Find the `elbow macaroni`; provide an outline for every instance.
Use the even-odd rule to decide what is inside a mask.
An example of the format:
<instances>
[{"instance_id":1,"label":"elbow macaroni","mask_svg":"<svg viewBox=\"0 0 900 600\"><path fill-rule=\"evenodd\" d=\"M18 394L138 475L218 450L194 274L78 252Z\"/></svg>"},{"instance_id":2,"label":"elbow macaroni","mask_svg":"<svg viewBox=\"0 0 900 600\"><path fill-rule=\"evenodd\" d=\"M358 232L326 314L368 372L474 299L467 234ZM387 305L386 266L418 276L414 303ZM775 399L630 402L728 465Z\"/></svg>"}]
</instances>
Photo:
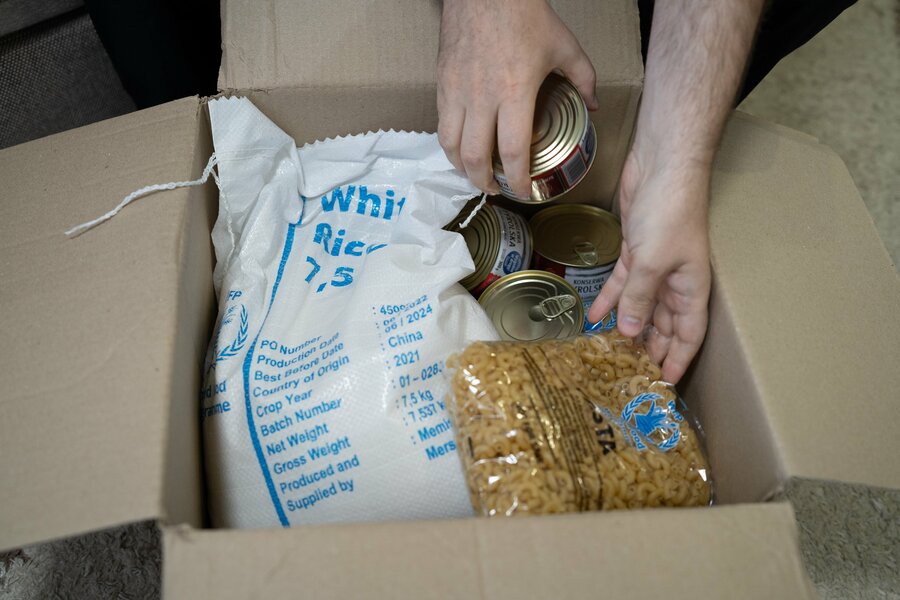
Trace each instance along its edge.
<instances>
[{"instance_id":1,"label":"elbow macaroni","mask_svg":"<svg viewBox=\"0 0 900 600\"><path fill-rule=\"evenodd\" d=\"M712 494L707 465L697 435L676 409L677 396L672 386L659 381L660 371L640 345L614 332L566 341L474 343L449 361L454 370L450 406L473 507L483 515L514 515L664 506L708 506Z\"/></svg>"}]
</instances>

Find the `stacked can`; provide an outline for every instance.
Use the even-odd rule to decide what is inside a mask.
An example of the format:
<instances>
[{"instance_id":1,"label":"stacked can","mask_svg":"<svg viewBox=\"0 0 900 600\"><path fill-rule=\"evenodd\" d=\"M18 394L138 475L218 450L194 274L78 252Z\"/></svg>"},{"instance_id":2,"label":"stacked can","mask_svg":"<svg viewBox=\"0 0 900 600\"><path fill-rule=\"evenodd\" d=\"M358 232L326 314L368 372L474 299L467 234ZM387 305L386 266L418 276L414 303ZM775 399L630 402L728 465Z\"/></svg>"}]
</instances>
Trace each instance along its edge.
<instances>
[{"instance_id":1,"label":"stacked can","mask_svg":"<svg viewBox=\"0 0 900 600\"><path fill-rule=\"evenodd\" d=\"M621 251L622 235L620 220L613 214L594 206L572 204L550 207L538 212L530 221L534 242L533 268L549 271L562 277L574 287L583 305L585 315L611 274ZM617 324L614 309L598 323L591 323L584 318L584 331L594 331L612 329Z\"/></svg>"},{"instance_id":2,"label":"stacked can","mask_svg":"<svg viewBox=\"0 0 900 600\"><path fill-rule=\"evenodd\" d=\"M526 270L502 277L489 286L480 297L479 302L493 323L502 339L514 341L534 341L571 338L581 333L584 320L584 309L576 290L564 279L552 273L538 270Z\"/></svg>"},{"instance_id":3,"label":"stacked can","mask_svg":"<svg viewBox=\"0 0 900 600\"><path fill-rule=\"evenodd\" d=\"M522 202L535 204L548 202L561 196L571 189L583 179L593 162L596 151L596 132L589 118L587 107L577 89L563 76L553 73L546 78L539 90L536 101L530 155L531 192L528 198L517 197L509 186L499 155L495 152L493 159L494 175L504 196Z\"/></svg>"},{"instance_id":4,"label":"stacked can","mask_svg":"<svg viewBox=\"0 0 900 600\"><path fill-rule=\"evenodd\" d=\"M492 283L505 275L529 268L532 255L532 237L527 221L520 215L492 204L485 204L463 228L460 222L468 218L480 202L477 198L469 202L457 218L447 229L462 234L464 238L475 265L475 271L459 282L477 298Z\"/></svg>"},{"instance_id":5,"label":"stacked can","mask_svg":"<svg viewBox=\"0 0 900 600\"><path fill-rule=\"evenodd\" d=\"M571 338L584 331L615 326L614 315L595 326L586 322L586 311L608 277L617 258L621 241L621 232L615 217L594 207L570 205L546 209L534 216L532 223L540 228L540 241L534 229L519 215L494 205L488 205L475 215L465 228L455 224L447 228L463 234L475 265L475 272L459 282L477 297L503 339L521 341ZM531 192L527 198L518 198L510 188L499 156L495 153L493 160L494 175L504 196L528 204L542 204L558 198L570 190L584 178L592 164L596 153L596 134L585 104L576 88L564 76L553 73L544 81L537 96L530 153ZM607 215L614 220L618 237L612 241L605 219ZM472 200L458 219L465 219L475 207L477 200ZM576 225L572 222L583 219L587 222ZM594 230L600 224L599 239ZM604 216L598 220L597 210Z\"/></svg>"}]
</instances>

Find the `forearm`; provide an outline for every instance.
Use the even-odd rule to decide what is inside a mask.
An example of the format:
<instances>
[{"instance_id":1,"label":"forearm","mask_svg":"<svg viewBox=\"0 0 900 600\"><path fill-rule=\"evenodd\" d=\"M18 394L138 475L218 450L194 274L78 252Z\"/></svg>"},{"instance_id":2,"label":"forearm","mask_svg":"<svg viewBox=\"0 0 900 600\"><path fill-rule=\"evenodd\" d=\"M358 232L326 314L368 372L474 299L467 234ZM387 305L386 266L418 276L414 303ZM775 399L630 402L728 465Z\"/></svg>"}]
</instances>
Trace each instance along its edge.
<instances>
[{"instance_id":1,"label":"forearm","mask_svg":"<svg viewBox=\"0 0 900 600\"><path fill-rule=\"evenodd\" d=\"M669 168L708 171L743 77L748 56L752 46L764 0L660 0L655 5L647 62L644 91L635 140L634 149L641 159L653 164L652 168Z\"/></svg>"}]
</instances>

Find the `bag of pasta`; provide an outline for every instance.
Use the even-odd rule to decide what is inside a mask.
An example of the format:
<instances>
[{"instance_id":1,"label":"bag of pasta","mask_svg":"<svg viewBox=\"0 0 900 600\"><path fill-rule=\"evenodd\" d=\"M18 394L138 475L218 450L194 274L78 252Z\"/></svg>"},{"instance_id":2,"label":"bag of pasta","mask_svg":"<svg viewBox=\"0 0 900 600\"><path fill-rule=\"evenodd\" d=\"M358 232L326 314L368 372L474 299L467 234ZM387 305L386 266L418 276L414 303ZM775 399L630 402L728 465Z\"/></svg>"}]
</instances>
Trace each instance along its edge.
<instances>
[{"instance_id":1,"label":"bag of pasta","mask_svg":"<svg viewBox=\"0 0 900 600\"><path fill-rule=\"evenodd\" d=\"M665 506L700 506L710 504L712 492L708 466L696 431L687 422L684 404L670 384L659 381L660 371L640 344L613 331L564 341L473 343L448 363L454 370L449 407L474 509L485 516L553 513Z\"/></svg>"}]
</instances>

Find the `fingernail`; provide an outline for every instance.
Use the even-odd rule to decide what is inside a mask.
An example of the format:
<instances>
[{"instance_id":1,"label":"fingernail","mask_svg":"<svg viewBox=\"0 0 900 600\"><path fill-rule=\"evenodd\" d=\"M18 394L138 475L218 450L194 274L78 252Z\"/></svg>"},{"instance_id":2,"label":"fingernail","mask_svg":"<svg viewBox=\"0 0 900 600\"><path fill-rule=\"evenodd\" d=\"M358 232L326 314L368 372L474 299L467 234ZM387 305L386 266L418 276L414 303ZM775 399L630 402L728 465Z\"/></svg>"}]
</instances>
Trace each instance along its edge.
<instances>
[{"instance_id":1,"label":"fingernail","mask_svg":"<svg viewBox=\"0 0 900 600\"><path fill-rule=\"evenodd\" d=\"M640 327L640 320L634 317L630 316L626 316L622 318L622 323L630 327Z\"/></svg>"}]
</instances>

